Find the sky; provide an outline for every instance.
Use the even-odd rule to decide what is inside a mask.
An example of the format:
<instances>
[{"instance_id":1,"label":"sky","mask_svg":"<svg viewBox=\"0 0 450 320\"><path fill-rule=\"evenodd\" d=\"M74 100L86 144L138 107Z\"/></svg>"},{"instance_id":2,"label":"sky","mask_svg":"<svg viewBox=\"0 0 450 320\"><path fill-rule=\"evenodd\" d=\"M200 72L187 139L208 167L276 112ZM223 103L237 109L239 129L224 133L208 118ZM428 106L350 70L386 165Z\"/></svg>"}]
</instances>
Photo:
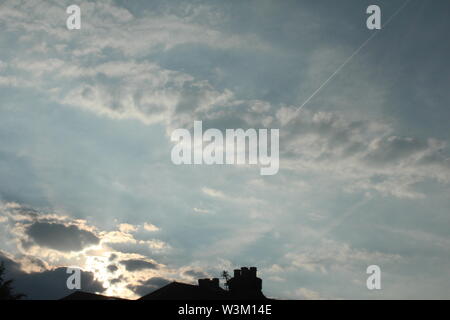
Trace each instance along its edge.
<instances>
[{"instance_id":1,"label":"sky","mask_svg":"<svg viewBox=\"0 0 450 320\"><path fill-rule=\"evenodd\" d=\"M62 1L0 0L0 255L17 290L27 294L29 299L56 299L66 295L67 266L83 269L82 290L134 299L174 280L194 284L199 277L219 277L222 270L256 265L266 296L284 299L450 299L450 187L449 122L450 44L448 40L450 2L443 0L252 1ZM202 120L204 127L223 129L273 128L280 130L280 171L274 176L261 176L258 166L232 165L174 165L171 160L171 133L178 128L191 129L195 120ZM372 4L380 5L383 23L397 12L389 24L378 31L366 28L366 8ZM378 264L382 273L382 290L366 289L366 267ZM66 8L74 3L81 8L81 30L66 29ZM374 32L378 32L313 98L299 108Z\"/></svg>"}]
</instances>

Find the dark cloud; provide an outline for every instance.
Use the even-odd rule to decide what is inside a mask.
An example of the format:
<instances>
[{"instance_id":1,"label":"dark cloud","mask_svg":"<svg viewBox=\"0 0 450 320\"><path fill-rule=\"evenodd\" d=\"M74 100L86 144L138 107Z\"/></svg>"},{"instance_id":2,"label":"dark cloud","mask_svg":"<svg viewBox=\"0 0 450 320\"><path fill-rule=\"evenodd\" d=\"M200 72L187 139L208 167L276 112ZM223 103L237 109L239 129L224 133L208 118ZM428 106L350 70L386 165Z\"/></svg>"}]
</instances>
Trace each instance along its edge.
<instances>
[{"instance_id":1,"label":"dark cloud","mask_svg":"<svg viewBox=\"0 0 450 320\"><path fill-rule=\"evenodd\" d=\"M117 258L117 254L113 253L112 253L109 258L109 261L113 261Z\"/></svg>"},{"instance_id":2,"label":"dark cloud","mask_svg":"<svg viewBox=\"0 0 450 320\"><path fill-rule=\"evenodd\" d=\"M112 273L118 270L118 267L117 266L112 264L113 265L108 265L107 267L108 271L112 272Z\"/></svg>"},{"instance_id":3,"label":"dark cloud","mask_svg":"<svg viewBox=\"0 0 450 320\"><path fill-rule=\"evenodd\" d=\"M143 260L135 259L131 259L127 260L123 260L119 262L124 265L127 271L137 271L147 269L158 269L158 265L155 263Z\"/></svg>"},{"instance_id":4,"label":"dark cloud","mask_svg":"<svg viewBox=\"0 0 450 320\"><path fill-rule=\"evenodd\" d=\"M144 281L143 281L138 285L129 285L128 288L140 296L143 296L152 292L166 285L171 282L170 280L160 277L153 277L148 280Z\"/></svg>"},{"instance_id":5,"label":"dark cloud","mask_svg":"<svg viewBox=\"0 0 450 320\"><path fill-rule=\"evenodd\" d=\"M20 239L20 244L22 248L26 251L28 250L36 244L34 242L27 239Z\"/></svg>"},{"instance_id":6,"label":"dark cloud","mask_svg":"<svg viewBox=\"0 0 450 320\"><path fill-rule=\"evenodd\" d=\"M18 207L14 208L11 210L11 214L15 216L20 215L26 217L33 218L37 218L39 215L39 211L36 210L32 208L23 206Z\"/></svg>"},{"instance_id":7,"label":"dark cloud","mask_svg":"<svg viewBox=\"0 0 450 320\"><path fill-rule=\"evenodd\" d=\"M98 244L100 239L93 233L89 231L81 229L75 225L66 225L58 223L48 222L35 222L27 227L25 233L40 246L61 251L79 251L88 246Z\"/></svg>"},{"instance_id":8,"label":"dark cloud","mask_svg":"<svg viewBox=\"0 0 450 320\"><path fill-rule=\"evenodd\" d=\"M188 270L183 273L184 275L192 277L197 279L201 278L205 278L209 277L208 274L202 271L194 270Z\"/></svg>"},{"instance_id":9,"label":"dark cloud","mask_svg":"<svg viewBox=\"0 0 450 320\"><path fill-rule=\"evenodd\" d=\"M48 267L46 262L36 257L24 255L22 257L20 254L18 258L21 259L21 263L24 264L28 265L32 265L41 269L47 269Z\"/></svg>"},{"instance_id":10,"label":"dark cloud","mask_svg":"<svg viewBox=\"0 0 450 320\"><path fill-rule=\"evenodd\" d=\"M20 264L4 255L4 254L0 252L0 260L5 263L6 273L6 278L14 280L13 285L15 292L26 294L26 299L47 300L59 299L73 293L73 290L69 290L66 285L67 279L70 275L66 271L67 269L63 267L47 270L40 272L27 273L21 270ZM81 290L94 293L97 292L102 292L105 290L101 284L101 283L94 279L94 274L90 272L81 271Z\"/></svg>"},{"instance_id":11,"label":"dark cloud","mask_svg":"<svg viewBox=\"0 0 450 320\"><path fill-rule=\"evenodd\" d=\"M126 280L124 276L122 275L119 276L119 277L111 279L110 282L111 285L119 283L125 280Z\"/></svg>"}]
</instances>

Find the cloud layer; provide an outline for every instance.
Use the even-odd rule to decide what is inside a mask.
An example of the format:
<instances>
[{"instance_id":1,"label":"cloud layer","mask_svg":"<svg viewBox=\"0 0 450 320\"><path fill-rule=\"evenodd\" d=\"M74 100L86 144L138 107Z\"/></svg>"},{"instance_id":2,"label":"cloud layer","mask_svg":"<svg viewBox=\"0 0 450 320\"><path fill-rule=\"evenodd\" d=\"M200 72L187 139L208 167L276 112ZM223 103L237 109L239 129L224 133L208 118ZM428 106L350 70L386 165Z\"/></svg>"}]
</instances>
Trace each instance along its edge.
<instances>
[{"instance_id":1,"label":"cloud layer","mask_svg":"<svg viewBox=\"0 0 450 320\"><path fill-rule=\"evenodd\" d=\"M174 2L81 1L83 29L69 32L65 27L67 1L4 0L0 5L0 96L0 135L4 141L0 146L0 250L20 288L36 298L50 277L56 280L49 285L49 298L64 294L65 266L82 267L88 290L132 298L145 294L173 280L190 282L244 265L258 265L266 295L284 298L351 298L448 297L448 249L450 167L448 121L447 59L450 49L439 30L448 30L448 3L412 3L301 110L297 109L369 35L361 22L366 9L361 1L344 1L337 7L333 1L214 3L208 1ZM170 133L177 127L191 129L194 120L202 120L204 128L280 128L280 171L276 176L263 178L250 166L173 166L170 160ZM380 264L386 285L382 295L365 290L365 270L368 264ZM383 1L383 17L396 11L401 1ZM411 16L422 27L411 32Z\"/></svg>"}]
</instances>

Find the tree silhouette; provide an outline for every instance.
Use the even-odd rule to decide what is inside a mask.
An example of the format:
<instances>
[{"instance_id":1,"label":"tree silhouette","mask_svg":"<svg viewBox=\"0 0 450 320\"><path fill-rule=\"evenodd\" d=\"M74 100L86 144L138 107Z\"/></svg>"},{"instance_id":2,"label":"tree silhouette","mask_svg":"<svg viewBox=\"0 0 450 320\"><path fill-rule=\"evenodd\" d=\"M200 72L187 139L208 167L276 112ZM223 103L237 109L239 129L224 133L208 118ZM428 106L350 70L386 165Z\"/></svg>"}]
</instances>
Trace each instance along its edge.
<instances>
[{"instance_id":1,"label":"tree silhouette","mask_svg":"<svg viewBox=\"0 0 450 320\"><path fill-rule=\"evenodd\" d=\"M225 270L224 270L221 275L222 277L225 281L225 286L228 291L228 282L230 278L230 277L229 273Z\"/></svg>"},{"instance_id":2,"label":"tree silhouette","mask_svg":"<svg viewBox=\"0 0 450 320\"><path fill-rule=\"evenodd\" d=\"M13 289L12 285L13 281L12 279L8 280L5 280L4 277L5 269L3 261L0 264L0 300L17 300L22 298L26 296L23 294L14 294Z\"/></svg>"}]
</instances>

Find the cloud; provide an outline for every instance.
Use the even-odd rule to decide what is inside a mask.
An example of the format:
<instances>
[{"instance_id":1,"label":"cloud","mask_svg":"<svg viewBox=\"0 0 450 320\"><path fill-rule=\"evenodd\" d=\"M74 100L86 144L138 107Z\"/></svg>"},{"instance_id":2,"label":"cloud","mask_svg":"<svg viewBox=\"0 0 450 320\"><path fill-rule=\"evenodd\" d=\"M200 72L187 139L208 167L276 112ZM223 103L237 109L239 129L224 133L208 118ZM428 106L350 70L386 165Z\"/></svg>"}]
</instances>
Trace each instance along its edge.
<instances>
[{"instance_id":1,"label":"cloud","mask_svg":"<svg viewBox=\"0 0 450 320\"><path fill-rule=\"evenodd\" d=\"M310 272L319 272L325 274L337 268L347 268L351 269L356 265L371 265L375 260L377 264L399 262L402 260L402 256L399 255L353 248L349 244L327 239L322 239L318 245L312 246L306 246L302 249L287 253L285 256L293 267Z\"/></svg>"},{"instance_id":2,"label":"cloud","mask_svg":"<svg viewBox=\"0 0 450 320\"><path fill-rule=\"evenodd\" d=\"M201 208L194 207L194 209L193 207L194 212L202 214L207 214L211 212L210 210Z\"/></svg>"},{"instance_id":3,"label":"cloud","mask_svg":"<svg viewBox=\"0 0 450 320\"><path fill-rule=\"evenodd\" d=\"M302 300L319 300L323 299L319 293L313 290L312 290L305 288L299 288L294 292L294 296L299 299Z\"/></svg>"},{"instance_id":4,"label":"cloud","mask_svg":"<svg viewBox=\"0 0 450 320\"><path fill-rule=\"evenodd\" d=\"M135 226L130 224L124 223L119 225L119 230L122 232L127 233L131 233L136 232L138 228Z\"/></svg>"},{"instance_id":5,"label":"cloud","mask_svg":"<svg viewBox=\"0 0 450 320\"><path fill-rule=\"evenodd\" d=\"M55 101L68 105L79 107L116 119L137 119L146 124L160 123L165 125L168 134L174 129L180 127L191 128L194 119L203 119L205 127L225 128L250 127L262 128L266 127L281 128L281 149L282 169L304 172L308 170L315 173L334 172L341 181L347 180L347 190L353 192L356 185L360 189L403 198L418 198L420 194L414 191L414 185L429 178L444 183L450 183L450 163L445 143L436 139L420 139L412 137L401 137L393 135L394 129L386 124L375 121L349 120L344 116L329 112L312 112L304 110L299 114L295 114L296 106L273 105L266 101L254 100L238 100L233 92L227 89L219 91L206 81L196 79L189 74L165 69L153 63L143 62L117 62L104 63L88 68L78 65L63 65L54 77L65 77L74 81L74 87L68 91L63 90L54 96ZM46 70L27 62L20 65L24 69L33 72L37 77ZM207 188L204 192L212 196L221 197ZM47 72L57 72L52 68ZM90 82L80 81L87 78Z\"/></svg>"},{"instance_id":6,"label":"cloud","mask_svg":"<svg viewBox=\"0 0 450 320\"><path fill-rule=\"evenodd\" d=\"M77 226L73 225L66 225L57 223L35 222L27 227L25 233L39 246L61 251L69 252L70 251L79 251L89 246L98 244L100 240L94 233L81 229Z\"/></svg>"},{"instance_id":7,"label":"cloud","mask_svg":"<svg viewBox=\"0 0 450 320\"><path fill-rule=\"evenodd\" d=\"M88 2L79 4L83 9L84 27L94 32L80 34L80 38L73 39L66 30L61 31L59 22L65 15L63 6L42 2L37 9L34 3L25 0L28 12L19 11L11 0L3 5L1 19L8 28L44 35L46 56L51 58L37 60L33 54L25 54L9 61L9 76L5 76L4 84L27 86L40 90L48 94L53 100L63 104L85 109L116 119L137 119L147 124L164 123L172 127L189 123L194 110L201 112L214 106L227 104L233 94L228 89L220 90L216 89L207 81L183 72L164 68L156 63L144 61L141 58L155 52L163 52L183 44L192 44L208 46L213 48L228 49L248 47L254 50L264 45L253 36L238 34L229 35L205 24L205 16L195 22L194 16L199 18L197 10L189 10L178 16L173 13L148 11L145 18L135 17L126 9L115 6L113 2L98 4ZM119 54L114 61L104 62L107 50L116 50ZM32 38L19 38L18 42L33 42ZM203 15L218 15L207 10L201 10ZM105 24L118 32L113 33L105 30ZM88 56L92 62L88 67L85 62ZM64 43L55 44L55 38ZM179 7L192 7L180 3ZM51 32L52 38L45 38ZM35 45L42 48L42 42Z\"/></svg>"},{"instance_id":8,"label":"cloud","mask_svg":"<svg viewBox=\"0 0 450 320\"><path fill-rule=\"evenodd\" d=\"M0 202L0 211L8 219L9 223L7 228L11 234L13 234L23 250L26 251L33 250L37 247L58 251L64 253L78 252L90 246L97 245L100 243L100 239L95 228L88 225L86 221L81 219L72 219L65 215L43 212L30 207L13 202Z\"/></svg>"},{"instance_id":9,"label":"cloud","mask_svg":"<svg viewBox=\"0 0 450 320\"><path fill-rule=\"evenodd\" d=\"M203 189L202 187L202 192L207 195L211 197L218 198L226 198L226 195L222 192L221 191L210 188L204 187Z\"/></svg>"},{"instance_id":10,"label":"cloud","mask_svg":"<svg viewBox=\"0 0 450 320\"><path fill-rule=\"evenodd\" d=\"M284 126L281 151L284 168L302 173L306 172L319 174L334 173L328 180L345 184L345 189L350 192L361 191L374 191L382 194L403 198L421 198L421 194L414 190L414 185L421 181L432 180L444 183L450 183L450 159L445 153L446 144L436 139L422 139L410 137L400 137L392 134L393 128L385 124L374 121L351 120L330 112L314 112L303 110L300 115L296 115L293 108L282 108L277 113L277 120Z\"/></svg>"},{"instance_id":11,"label":"cloud","mask_svg":"<svg viewBox=\"0 0 450 320\"><path fill-rule=\"evenodd\" d=\"M159 267L157 263L150 261L135 259L130 259L128 260L123 260L119 262L123 265L124 265L127 271L138 271L148 269L158 269Z\"/></svg>"},{"instance_id":12,"label":"cloud","mask_svg":"<svg viewBox=\"0 0 450 320\"><path fill-rule=\"evenodd\" d=\"M122 224L117 227L122 230L103 231L91 226L84 220L71 218L67 215L45 212L13 202L0 202L0 213L6 217L6 223L2 223L2 236L12 244L10 252L15 252L13 268L25 274L19 274L21 280L31 282L45 280L51 282L54 276L55 286L55 293L42 294L41 296L53 299L62 297L62 293L69 294L59 283L65 284L67 277L64 266L75 266L84 270L87 284L94 282L92 277L95 273L95 283L100 283L106 286L105 293L110 295L134 298L134 293L127 289L127 285L134 285L151 277L157 277L168 272L166 266L146 257L151 252L157 252L167 247L166 243L156 239L148 240L135 239L129 232L136 232L138 227L128 224ZM39 298L37 288L33 293L33 298ZM99 288L87 286L86 288L98 291ZM116 251L115 244L120 247ZM31 290L26 287L27 293Z\"/></svg>"},{"instance_id":13,"label":"cloud","mask_svg":"<svg viewBox=\"0 0 450 320\"><path fill-rule=\"evenodd\" d=\"M256 47L262 48L262 44L255 37L242 35L228 35L205 24L208 20L213 21L219 16L206 6L202 6L202 19L195 19L199 14L198 10L187 10L192 6L183 3L178 5L179 9L175 11L165 6L155 7L143 17L135 16L125 8L116 6L113 1L106 1L98 3L84 1L77 4L82 8L83 18L84 16L82 27L95 32L82 34L80 38L72 39L77 42L75 48L89 48L74 50L74 55L99 54L106 48L111 48L121 51L127 56L144 56L159 49L167 50L181 44L201 44L224 48L241 46ZM49 33L55 40L64 41L71 39L70 32L61 28L67 15L63 4L43 2L37 4L32 1L23 1L21 8L27 8L27 10L21 10L17 8L14 1L6 1L2 6L2 12L0 20L6 24L8 32L13 30L28 32L34 35ZM109 32L113 28L117 28L114 33ZM194 20L203 21L202 25Z\"/></svg>"},{"instance_id":14,"label":"cloud","mask_svg":"<svg viewBox=\"0 0 450 320\"><path fill-rule=\"evenodd\" d=\"M107 266L108 271L110 271L112 273L118 270L118 267L116 265L112 264Z\"/></svg>"},{"instance_id":15,"label":"cloud","mask_svg":"<svg viewBox=\"0 0 450 320\"><path fill-rule=\"evenodd\" d=\"M424 196L414 186L429 179L448 184L450 180L450 162L445 143L431 138L399 137L391 126L376 121L350 120L347 115L328 112L295 111L299 106L272 102L261 99L241 99L236 91L213 83L200 75L165 67L155 61L141 58L155 52L162 53L185 44L202 45L221 50L248 49L249 53L269 47L259 38L245 34L228 34L217 29L217 20L229 19L208 5L191 6L182 4L179 9L164 7L145 12L145 18L136 16L127 9L108 2L100 4L82 3L85 27L95 31L81 35L68 46L69 33L50 27L55 26L62 20L64 6L45 3L37 7L33 2L25 1L27 12L18 9L13 2L6 1L0 19L9 28L37 33L50 34L65 44L57 46L51 38L45 41L46 58L37 60L34 54L17 57L3 63L2 68L7 70L12 82L28 81L29 86L45 92L53 101L115 119L136 119L146 124L163 124L169 136L173 129L180 127L191 128L193 120L203 119L205 127L226 128L268 127L281 129L281 168L298 173L306 172L330 176L348 192L373 192L401 198L419 198ZM320 69L307 76L315 80L324 70ZM118 31L114 33L106 32L105 24ZM117 51L112 60L107 49ZM315 68L325 57L320 57L319 61L312 61ZM24 37L17 41L32 42L31 38ZM218 193L208 193L212 196L221 197ZM86 64L87 56L91 62ZM41 24L36 21L48 21Z\"/></svg>"},{"instance_id":16,"label":"cloud","mask_svg":"<svg viewBox=\"0 0 450 320\"><path fill-rule=\"evenodd\" d=\"M101 232L101 244L120 252L137 252L141 253L145 255L152 253L166 252L170 250L171 246L167 242L157 239L143 239L139 236L145 236L145 233L137 234L136 236L127 232L117 231L110 231L108 232Z\"/></svg>"},{"instance_id":17,"label":"cloud","mask_svg":"<svg viewBox=\"0 0 450 320\"><path fill-rule=\"evenodd\" d=\"M187 270L183 272L183 275L194 278L195 279L208 278L209 276L208 274L203 271L199 270L195 270L191 269L192 270Z\"/></svg>"},{"instance_id":18,"label":"cloud","mask_svg":"<svg viewBox=\"0 0 450 320\"><path fill-rule=\"evenodd\" d=\"M73 291L68 289L66 284L69 274L66 273L67 269L63 267L48 269L38 272L25 272L22 270L23 266L0 251L0 260L4 261L6 270L7 271L6 276L13 279L14 281L13 285L16 292L26 294L26 299L59 299L72 293ZM105 290L100 282L95 279L94 273L81 270L81 282L82 290L87 292L100 293Z\"/></svg>"},{"instance_id":19,"label":"cloud","mask_svg":"<svg viewBox=\"0 0 450 320\"><path fill-rule=\"evenodd\" d=\"M149 279L148 280L139 282L139 284L135 285L129 285L128 288L134 292L139 296L143 296L152 292L170 283L171 281L167 279L160 277L153 277Z\"/></svg>"},{"instance_id":20,"label":"cloud","mask_svg":"<svg viewBox=\"0 0 450 320\"><path fill-rule=\"evenodd\" d=\"M369 151L366 155L365 160L374 165L385 165L393 162L404 161L404 159L410 159L414 157L420 157L422 152L425 152L429 149L432 142L425 141L409 137L403 137L391 136L384 139L379 138L374 140L369 147Z\"/></svg>"},{"instance_id":21,"label":"cloud","mask_svg":"<svg viewBox=\"0 0 450 320\"><path fill-rule=\"evenodd\" d=\"M150 232L159 231L160 229L156 226L150 223L144 223L144 228L145 230Z\"/></svg>"},{"instance_id":22,"label":"cloud","mask_svg":"<svg viewBox=\"0 0 450 320\"><path fill-rule=\"evenodd\" d=\"M111 285L114 285L122 283L125 279L123 275L120 275L119 277L111 279L109 281Z\"/></svg>"},{"instance_id":23,"label":"cloud","mask_svg":"<svg viewBox=\"0 0 450 320\"><path fill-rule=\"evenodd\" d=\"M115 261L117 259L118 255L114 253L112 253L109 258L109 261Z\"/></svg>"}]
</instances>

